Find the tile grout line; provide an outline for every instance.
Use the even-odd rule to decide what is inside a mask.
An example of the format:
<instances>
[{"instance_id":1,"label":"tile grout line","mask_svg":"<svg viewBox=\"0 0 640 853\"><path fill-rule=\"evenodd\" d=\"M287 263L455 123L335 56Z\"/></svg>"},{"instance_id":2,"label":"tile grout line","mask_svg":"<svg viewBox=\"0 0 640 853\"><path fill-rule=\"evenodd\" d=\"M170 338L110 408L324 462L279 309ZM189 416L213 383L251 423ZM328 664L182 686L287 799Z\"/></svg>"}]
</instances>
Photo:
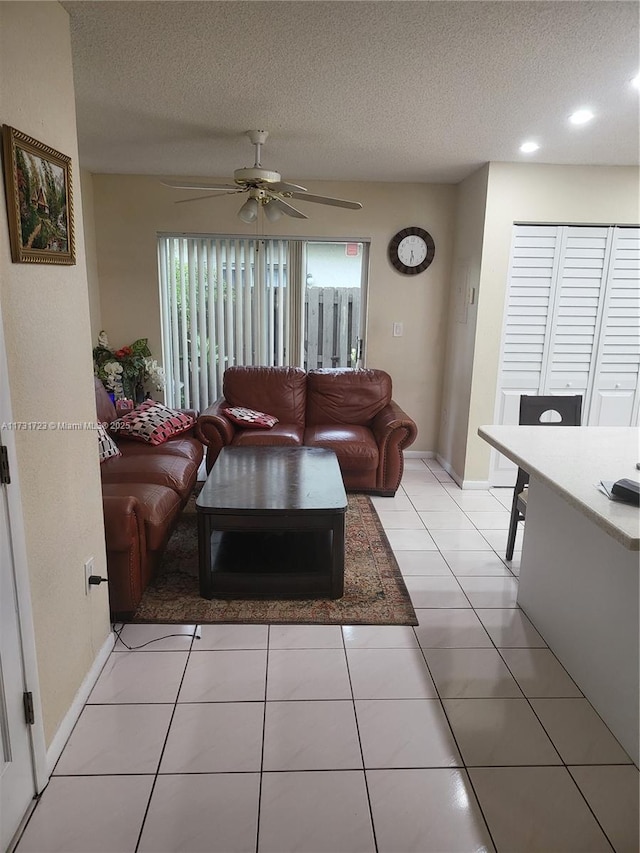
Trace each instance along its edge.
<instances>
[{"instance_id":1,"label":"tile grout line","mask_svg":"<svg viewBox=\"0 0 640 853\"><path fill-rule=\"evenodd\" d=\"M138 853L139 847L158 779L160 768L171 728L178 704L178 700L192 652L196 634L199 626L196 624L191 638L191 642L188 650L182 675L177 689L172 712L169 721L160 753L150 792L141 822L140 828L134 849L134 853ZM137 652L141 654L147 654L144 652ZM170 704L168 703L156 703L159 704Z\"/></svg>"},{"instance_id":2,"label":"tile grout line","mask_svg":"<svg viewBox=\"0 0 640 853\"><path fill-rule=\"evenodd\" d=\"M430 669L424 649L420 646L418 638L416 634L416 639L426 667L436 692L437 699L456 747L459 756L462 763L461 770L468 780L486 829L496 852L498 850L486 816L483 809L469 773L467 765L453 728L448 717L440 691ZM415 635L415 627L413 629Z\"/></svg>"},{"instance_id":3,"label":"tile grout line","mask_svg":"<svg viewBox=\"0 0 640 853\"><path fill-rule=\"evenodd\" d=\"M362 763L362 771L367 799L369 810L370 820L374 844L375 853L378 853L378 844L372 806L365 761L356 706L356 702L353 687L346 644L344 636L343 626L340 626L340 630L347 671L351 693L351 700Z\"/></svg>"},{"instance_id":4,"label":"tile grout line","mask_svg":"<svg viewBox=\"0 0 640 853\"><path fill-rule=\"evenodd\" d=\"M263 720L261 749L259 779L257 812L256 821L256 832L255 851L258 853L259 848L262 796L264 773L264 756L266 728L268 677L271 634L271 624L267 624L266 658L264 688L264 697Z\"/></svg>"}]
</instances>

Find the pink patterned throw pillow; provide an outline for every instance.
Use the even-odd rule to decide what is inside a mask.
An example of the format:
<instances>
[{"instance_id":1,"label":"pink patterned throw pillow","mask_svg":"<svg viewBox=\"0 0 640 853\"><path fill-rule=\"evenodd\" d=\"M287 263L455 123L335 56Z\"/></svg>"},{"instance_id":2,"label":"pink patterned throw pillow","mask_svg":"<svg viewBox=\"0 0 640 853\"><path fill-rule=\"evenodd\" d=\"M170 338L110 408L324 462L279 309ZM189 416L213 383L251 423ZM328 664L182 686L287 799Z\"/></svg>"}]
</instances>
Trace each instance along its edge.
<instances>
[{"instance_id":1,"label":"pink patterned throw pillow","mask_svg":"<svg viewBox=\"0 0 640 853\"><path fill-rule=\"evenodd\" d=\"M270 429L279 421L276 417L262 412L243 407L234 406L223 409L222 411L233 423L242 428L265 429Z\"/></svg>"},{"instance_id":2,"label":"pink patterned throw pillow","mask_svg":"<svg viewBox=\"0 0 640 853\"><path fill-rule=\"evenodd\" d=\"M144 402L135 410L114 421L110 425L110 430L122 438L128 438L156 445L162 444L172 437L188 430L194 425L194 418L179 411L170 408L161 403L150 400Z\"/></svg>"}]
</instances>

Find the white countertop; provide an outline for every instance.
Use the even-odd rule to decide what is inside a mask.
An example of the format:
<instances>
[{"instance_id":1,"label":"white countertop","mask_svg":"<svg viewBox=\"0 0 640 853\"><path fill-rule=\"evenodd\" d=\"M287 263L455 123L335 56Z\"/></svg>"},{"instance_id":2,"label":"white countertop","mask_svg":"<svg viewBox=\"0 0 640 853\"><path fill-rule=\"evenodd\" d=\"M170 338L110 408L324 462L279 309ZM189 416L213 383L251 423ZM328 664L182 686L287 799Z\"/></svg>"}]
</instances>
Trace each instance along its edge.
<instances>
[{"instance_id":1,"label":"white countertop","mask_svg":"<svg viewBox=\"0 0 640 853\"><path fill-rule=\"evenodd\" d=\"M563 497L568 503L590 519L629 550L640 550L640 508L622 502L610 500L595 487L600 480L613 481L623 478L640 481L640 472L635 466L640 460L640 429L628 427L582 427L512 426L490 425L478 428L479 435L508 458Z\"/></svg>"}]
</instances>

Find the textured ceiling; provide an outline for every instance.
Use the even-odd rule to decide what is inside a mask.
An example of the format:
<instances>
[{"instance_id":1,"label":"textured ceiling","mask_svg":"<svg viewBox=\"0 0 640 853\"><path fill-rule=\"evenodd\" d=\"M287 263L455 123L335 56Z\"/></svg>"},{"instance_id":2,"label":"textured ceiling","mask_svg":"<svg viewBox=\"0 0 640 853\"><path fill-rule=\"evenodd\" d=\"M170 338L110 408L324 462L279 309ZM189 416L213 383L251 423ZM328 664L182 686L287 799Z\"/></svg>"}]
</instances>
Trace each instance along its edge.
<instances>
[{"instance_id":1,"label":"textured ceiling","mask_svg":"<svg viewBox=\"0 0 640 853\"><path fill-rule=\"evenodd\" d=\"M104 2L62 2L70 15L81 165L92 172L223 177L252 162L253 150L243 131L258 127L271 132L262 157L263 167L279 170L284 177L330 180L456 182L487 161L625 165L638 163L638 92L629 81L640 70L638 2L431 2L319 2L261 2L257 0L208 2ZM570 126L566 117L583 104L591 106L597 118L585 127ZM517 151L521 142L532 137L542 146L535 155L526 157Z\"/></svg>"}]
</instances>

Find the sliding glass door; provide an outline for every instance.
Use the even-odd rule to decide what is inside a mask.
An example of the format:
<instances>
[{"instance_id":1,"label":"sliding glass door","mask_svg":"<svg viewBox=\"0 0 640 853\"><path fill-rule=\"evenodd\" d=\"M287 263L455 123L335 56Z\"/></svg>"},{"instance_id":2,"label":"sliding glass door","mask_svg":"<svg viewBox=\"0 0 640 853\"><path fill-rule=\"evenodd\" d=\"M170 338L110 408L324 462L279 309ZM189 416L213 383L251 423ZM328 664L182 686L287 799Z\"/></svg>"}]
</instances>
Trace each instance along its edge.
<instances>
[{"instance_id":1,"label":"sliding glass door","mask_svg":"<svg viewBox=\"0 0 640 853\"><path fill-rule=\"evenodd\" d=\"M230 365L289 365L309 367L356 367L361 339L368 253L367 243L286 240L196 235L159 235L158 254L162 323L163 361L166 377L165 399L169 405L203 409L221 395L223 371Z\"/></svg>"}]
</instances>

